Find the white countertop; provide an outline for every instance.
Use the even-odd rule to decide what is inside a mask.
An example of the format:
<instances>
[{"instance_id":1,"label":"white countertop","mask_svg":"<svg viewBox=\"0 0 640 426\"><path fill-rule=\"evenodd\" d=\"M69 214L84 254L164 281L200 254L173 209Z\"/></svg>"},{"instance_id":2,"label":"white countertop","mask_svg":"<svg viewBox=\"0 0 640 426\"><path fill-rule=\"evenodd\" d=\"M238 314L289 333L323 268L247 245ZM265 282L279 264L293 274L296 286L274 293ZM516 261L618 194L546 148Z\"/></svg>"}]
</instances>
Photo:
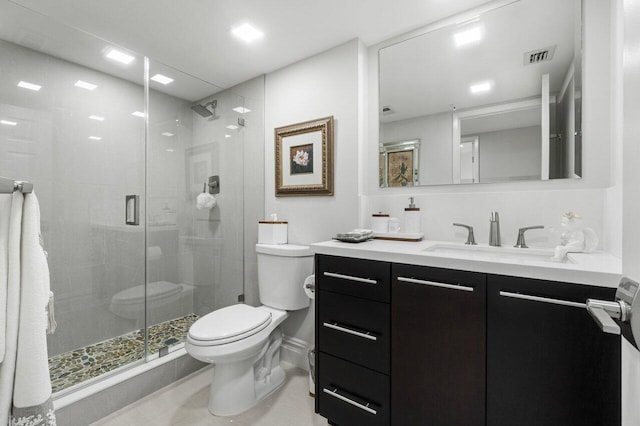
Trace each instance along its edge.
<instances>
[{"instance_id":1,"label":"white countertop","mask_svg":"<svg viewBox=\"0 0 640 426\"><path fill-rule=\"evenodd\" d=\"M379 240L371 240L360 243L347 243L334 240L310 245L313 253L415 265L436 267L495 274L574 283L616 288L621 278L622 265L620 259L610 254L602 252L584 253L570 253L564 263L558 263L547 260L546 254L551 257L554 250L546 248L514 249L510 247L497 248L481 245L471 247L455 243L435 241L406 242ZM520 250L526 255L535 253L540 254L539 259L519 259L518 254ZM441 248L445 248L440 252L436 251Z\"/></svg>"}]
</instances>

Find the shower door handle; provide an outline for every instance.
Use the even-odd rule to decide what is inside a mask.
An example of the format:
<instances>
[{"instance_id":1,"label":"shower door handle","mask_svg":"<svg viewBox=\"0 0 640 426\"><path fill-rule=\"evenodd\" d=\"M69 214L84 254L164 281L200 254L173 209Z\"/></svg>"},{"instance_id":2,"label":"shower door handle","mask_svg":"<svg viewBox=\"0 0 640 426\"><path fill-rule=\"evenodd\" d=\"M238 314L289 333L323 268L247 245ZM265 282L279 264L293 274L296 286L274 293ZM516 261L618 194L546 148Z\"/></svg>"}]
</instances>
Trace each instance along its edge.
<instances>
[{"instance_id":1,"label":"shower door handle","mask_svg":"<svg viewBox=\"0 0 640 426\"><path fill-rule=\"evenodd\" d=\"M139 195L125 195L125 221L126 225L139 225Z\"/></svg>"}]
</instances>

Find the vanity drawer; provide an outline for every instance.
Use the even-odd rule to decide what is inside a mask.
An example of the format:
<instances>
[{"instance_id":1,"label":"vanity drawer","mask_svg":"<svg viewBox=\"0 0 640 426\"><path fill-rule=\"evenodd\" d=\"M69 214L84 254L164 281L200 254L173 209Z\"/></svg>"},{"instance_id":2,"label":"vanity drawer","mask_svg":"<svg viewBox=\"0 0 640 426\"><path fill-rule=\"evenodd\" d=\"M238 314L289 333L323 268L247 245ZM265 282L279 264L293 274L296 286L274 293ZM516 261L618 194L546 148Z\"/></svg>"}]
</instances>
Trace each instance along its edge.
<instances>
[{"instance_id":1,"label":"vanity drawer","mask_svg":"<svg viewBox=\"0 0 640 426\"><path fill-rule=\"evenodd\" d=\"M319 340L319 347L325 352L387 374L390 372L390 308L389 304L349 296L320 290L317 294L319 302L318 318Z\"/></svg>"},{"instance_id":2,"label":"vanity drawer","mask_svg":"<svg viewBox=\"0 0 640 426\"><path fill-rule=\"evenodd\" d=\"M365 368L320 352L318 360L318 384L316 396L318 400L319 413L326 418L333 424L340 426L365 425L370 426L389 425L390 419L389 401L390 383L389 376Z\"/></svg>"},{"instance_id":3,"label":"vanity drawer","mask_svg":"<svg viewBox=\"0 0 640 426\"><path fill-rule=\"evenodd\" d=\"M486 274L482 273L446 269L411 265L393 264L393 278L394 282L401 282L419 284L425 285L434 288L440 288L444 290L452 290L471 291L478 287L484 287L486 284Z\"/></svg>"},{"instance_id":4,"label":"vanity drawer","mask_svg":"<svg viewBox=\"0 0 640 426\"><path fill-rule=\"evenodd\" d=\"M390 263L384 262L322 255L318 255L316 259L318 276L317 281L319 290L326 290L353 296L386 302L390 301Z\"/></svg>"}]
</instances>

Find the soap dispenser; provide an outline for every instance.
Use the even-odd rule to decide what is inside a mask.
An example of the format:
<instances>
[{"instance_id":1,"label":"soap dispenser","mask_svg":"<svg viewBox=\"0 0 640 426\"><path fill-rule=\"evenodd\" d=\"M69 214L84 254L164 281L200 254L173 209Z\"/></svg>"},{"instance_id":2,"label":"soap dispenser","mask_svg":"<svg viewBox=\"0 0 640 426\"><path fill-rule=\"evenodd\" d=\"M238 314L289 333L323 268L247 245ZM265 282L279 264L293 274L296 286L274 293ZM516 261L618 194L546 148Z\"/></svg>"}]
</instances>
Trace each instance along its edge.
<instances>
[{"instance_id":1,"label":"soap dispenser","mask_svg":"<svg viewBox=\"0 0 640 426\"><path fill-rule=\"evenodd\" d=\"M408 207L404 209L405 211L405 232L414 234L420 233L420 208L417 208L414 203L414 197L409 197L410 203Z\"/></svg>"}]
</instances>

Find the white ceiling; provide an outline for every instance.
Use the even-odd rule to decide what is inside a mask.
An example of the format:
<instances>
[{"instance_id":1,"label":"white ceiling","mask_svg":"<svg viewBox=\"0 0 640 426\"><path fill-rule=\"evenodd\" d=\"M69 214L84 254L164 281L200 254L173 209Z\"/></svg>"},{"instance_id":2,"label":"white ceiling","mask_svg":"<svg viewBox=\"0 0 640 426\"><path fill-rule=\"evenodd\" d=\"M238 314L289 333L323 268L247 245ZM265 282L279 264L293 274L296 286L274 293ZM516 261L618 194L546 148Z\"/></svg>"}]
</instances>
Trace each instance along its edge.
<instances>
[{"instance_id":1,"label":"white ceiling","mask_svg":"<svg viewBox=\"0 0 640 426\"><path fill-rule=\"evenodd\" d=\"M574 57L574 23L579 22L579 2L564 0L519 0L521 1L482 14L477 21L467 24L454 24L380 50L380 106L390 106L394 112L383 117L382 122L397 121L419 116L440 113L451 110L452 105L458 110L540 96L543 74L550 73L550 93L558 93ZM454 34L481 24L485 34L480 41L460 47L455 47ZM523 65L523 53L556 45L556 50L552 61L529 65ZM494 83L492 91L482 94L471 94L469 85L490 80Z\"/></svg>"},{"instance_id":2,"label":"white ceiling","mask_svg":"<svg viewBox=\"0 0 640 426\"><path fill-rule=\"evenodd\" d=\"M228 88L259 75L270 72L358 37L368 46L486 2L482 0L196 0L58 0L54 1L32 0L14 0L29 11L7 0L0 0L0 37L103 71L102 50L111 42L152 58L155 64L163 63L196 77L181 89L162 88L168 92L182 92L181 97L195 100L222 88ZM230 29L247 21L265 33L264 38L249 44L232 37ZM137 73L120 67L104 71L134 80L139 78ZM213 83L217 88L206 84L201 89L197 78ZM95 35L103 40L88 36L80 31ZM30 9L47 17L38 17ZM60 24L71 26L78 30L66 28Z\"/></svg>"}]
</instances>

